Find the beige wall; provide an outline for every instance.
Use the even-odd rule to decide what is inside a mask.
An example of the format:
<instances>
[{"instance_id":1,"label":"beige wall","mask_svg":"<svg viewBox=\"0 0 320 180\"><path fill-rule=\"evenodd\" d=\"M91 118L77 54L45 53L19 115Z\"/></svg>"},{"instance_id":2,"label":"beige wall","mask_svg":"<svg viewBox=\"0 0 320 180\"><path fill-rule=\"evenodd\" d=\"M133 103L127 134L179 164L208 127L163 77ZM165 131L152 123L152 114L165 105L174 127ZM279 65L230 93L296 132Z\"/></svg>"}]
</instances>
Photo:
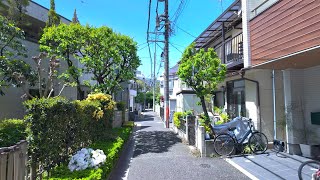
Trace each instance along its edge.
<instances>
[{"instance_id":1,"label":"beige wall","mask_svg":"<svg viewBox=\"0 0 320 180\"><path fill-rule=\"evenodd\" d=\"M0 119L9 118L22 118L24 115L25 110L22 104L22 103L25 99L21 98L21 97L24 93L21 88L12 87L8 89L4 89L4 91L6 95L4 96L0 96ZM25 46L27 48L28 56L27 58L22 59L28 63L33 67L35 67L35 63L32 59L33 56L35 56L39 55L39 44L24 40L22 42ZM75 87L67 87L62 91L61 95L71 100L73 100L77 99L77 91ZM67 67L67 65L65 61L61 61L61 63L60 67L58 71L60 72L64 71ZM59 95L58 94L61 89L63 85L59 84L60 85L56 85L54 90L55 95ZM43 65L44 69L48 69L48 59L44 59L43 61ZM47 74L44 74L43 77L47 77ZM73 64L77 66L77 63ZM38 89L35 87L30 87L33 88Z\"/></svg>"},{"instance_id":2,"label":"beige wall","mask_svg":"<svg viewBox=\"0 0 320 180\"><path fill-rule=\"evenodd\" d=\"M261 128L263 133L265 133L269 141L272 141L274 138L274 123L273 100L272 77L272 70L266 70L259 69L247 71L245 77L249 79L255 80L259 82L260 105L261 121ZM283 92L282 79L282 75L281 71L275 71L275 77L276 107L277 134L277 138L284 139L284 134L283 132L284 126L280 127L281 122L284 114L284 103ZM257 97L256 85L252 82L246 81L246 104L247 112L250 118L254 119L258 119L258 113L256 107L258 102ZM256 122L256 128L260 130L260 122Z\"/></svg>"}]
</instances>

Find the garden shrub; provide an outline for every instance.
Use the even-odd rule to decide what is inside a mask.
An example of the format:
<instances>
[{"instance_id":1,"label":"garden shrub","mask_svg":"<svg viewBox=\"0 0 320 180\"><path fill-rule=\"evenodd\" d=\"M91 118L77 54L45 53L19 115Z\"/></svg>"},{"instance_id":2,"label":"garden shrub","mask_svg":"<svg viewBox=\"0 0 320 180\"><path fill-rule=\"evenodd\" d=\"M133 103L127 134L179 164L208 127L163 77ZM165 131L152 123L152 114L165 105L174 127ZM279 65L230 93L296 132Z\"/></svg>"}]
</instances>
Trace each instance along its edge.
<instances>
[{"instance_id":1,"label":"garden shrub","mask_svg":"<svg viewBox=\"0 0 320 180\"><path fill-rule=\"evenodd\" d=\"M38 168L38 163L43 170L48 171L57 165L66 163L71 155L83 147L87 147L100 140L112 140L116 137L111 136L110 129L108 129L107 119L112 119L115 104L110 95L100 94L90 95L87 100L77 101L72 102L61 97L47 98L35 98L24 103L28 114L25 117L27 137L29 144L28 152L31 157L31 165L34 169Z\"/></svg>"},{"instance_id":2,"label":"garden shrub","mask_svg":"<svg viewBox=\"0 0 320 180\"><path fill-rule=\"evenodd\" d=\"M114 113L114 109L116 105L116 102L112 100L112 96L107 94L101 93L92 93L94 94L89 94L86 100L93 102L97 102L100 103L100 107L102 111L99 111L99 112L107 127L112 127L112 122ZM103 115L102 113L103 111Z\"/></svg>"},{"instance_id":3,"label":"garden shrub","mask_svg":"<svg viewBox=\"0 0 320 180\"><path fill-rule=\"evenodd\" d=\"M66 160L72 152L76 151L79 145L76 138L78 129L77 130L79 122L76 118L76 109L73 103L61 97L47 98L35 98L24 103L27 110L27 114L25 118L27 126L28 141L29 145L28 152L31 156L33 165L39 163L46 171L57 164Z\"/></svg>"},{"instance_id":4,"label":"garden shrub","mask_svg":"<svg viewBox=\"0 0 320 180\"><path fill-rule=\"evenodd\" d=\"M121 101L122 102L118 102L117 101L116 106L119 111L125 111L126 107L125 109L125 102Z\"/></svg>"},{"instance_id":5,"label":"garden shrub","mask_svg":"<svg viewBox=\"0 0 320 180\"><path fill-rule=\"evenodd\" d=\"M26 128L24 121L19 119L8 119L0 121L0 147L6 147L11 146L15 144L21 140L25 140L26 138L25 128Z\"/></svg>"},{"instance_id":6,"label":"garden shrub","mask_svg":"<svg viewBox=\"0 0 320 180\"><path fill-rule=\"evenodd\" d=\"M115 165L119 157L120 153L125 141L127 141L131 133L132 129L131 127L125 127L119 128L112 129L110 133L115 134L113 135L118 137L114 139L106 141L99 141L93 144L89 147L93 149L102 149L107 156L106 162L103 165L96 169L88 169L80 171L75 171L71 172L68 168L67 164L64 164L57 167L51 172L51 176L50 180L67 180L72 179L91 180L95 180L106 179Z\"/></svg>"},{"instance_id":7,"label":"garden shrub","mask_svg":"<svg viewBox=\"0 0 320 180\"><path fill-rule=\"evenodd\" d=\"M175 112L173 117L174 125L178 128L180 128L181 124L181 119L183 119L183 112Z\"/></svg>"},{"instance_id":8,"label":"garden shrub","mask_svg":"<svg viewBox=\"0 0 320 180\"><path fill-rule=\"evenodd\" d=\"M79 120L78 123L79 123L78 127L81 131L78 131L78 137L80 142L85 143L80 147L83 147L89 144L93 141L103 138L102 135L103 133L107 133L106 126L103 120L103 111L101 110L100 103L98 102L90 101L86 100L78 101L78 100L74 102L76 109L77 113L75 118Z\"/></svg>"}]
</instances>

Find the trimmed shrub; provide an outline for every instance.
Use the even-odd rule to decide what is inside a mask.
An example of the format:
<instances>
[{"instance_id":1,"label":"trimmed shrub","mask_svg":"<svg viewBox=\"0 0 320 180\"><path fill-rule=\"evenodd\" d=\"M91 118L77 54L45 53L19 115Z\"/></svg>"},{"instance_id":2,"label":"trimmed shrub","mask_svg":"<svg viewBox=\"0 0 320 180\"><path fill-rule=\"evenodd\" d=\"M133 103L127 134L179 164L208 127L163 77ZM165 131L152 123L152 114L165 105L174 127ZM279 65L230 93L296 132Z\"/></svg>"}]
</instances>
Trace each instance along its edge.
<instances>
[{"instance_id":1,"label":"trimmed shrub","mask_svg":"<svg viewBox=\"0 0 320 180\"><path fill-rule=\"evenodd\" d=\"M83 143L80 147L84 147L88 145L93 141L104 138L100 136L104 133L107 133L106 126L103 120L103 112L101 109L100 104L101 103L93 101L84 100L80 101L76 101L74 102L76 109L77 113L76 114L76 119L78 119L78 126L79 130L77 134L79 141Z\"/></svg>"},{"instance_id":2,"label":"trimmed shrub","mask_svg":"<svg viewBox=\"0 0 320 180\"><path fill-rule=\"evenodd\" d=\"M26 135L25 131L26 127L24 121L19 119L8 119L0 121L0 147L6 147L11 146L15 144L21 140L25 140L26 139Z\"/></svg>"},{"instance_id":3,"label":"trimmed shrub","mask_svg":"<svg viewBox=\"0 0 320 180\"><path fill-rule=\"evenodd\" d=\"M111 114L113 114L114 104L110 95L100 95L90 97L86 100L72 102L61 97L47 98L35 98L24 103L27 110L27 115L25 116L25 120L27 128L26 130L28 137L29 147L28 152L31 157L31 163L32 169L37 169L39 166L46 171L48 171L59 164L67 162L70 156L83 147L88 147L94 142L106 139L112 139L106 121L107 118L112 120Z\"/></svg>"},{"instance_id":4,"label":"trimmed shrub","mask_svg":"<svg viewBox=\"0 0 320 180\"><path fill-rule=\"evenodd\" d=\"M174 123L174 125L178 128L180 128L181 124L181 120L179 120L183 118L183 112L175 112L174 115L173 119Z\"/></svg>"},{"instance_id":5,"label":"trimmed shrub","mask_svg":"<svg viewBox=\"0 0 320 180\"><path fill-rule=\"evenodd\" d=\"M119 111L125 111L126 107L125 109L125 102L121 101L122 102L118 102L117 101L116 106Z\"/></svg>"},{"instance_id":6,"label":"trimmed shrub","mask_svg":"<svg viewBox=\"0 0 320 180\"><path fill-rule=\"evenodd\" d=\"M76 118L76 109L73 103L61 97L47 98L37 98L24 102L24 104L27 110L27 114L25 118L27 125L28 142L29 144L28 152L32 159L33 166L38 163L46 170L48 170L61 162L64 162L72 152L76 151L79 145L76 141L77 131L77 127L79 123Z\"/></svg>"},{"instance_id":7,"label":"trimmed shrub","mask_svg":"<svg viewBox=\"0 0 320 180\"><path fill-rule=\"evenodd\" d=\"M118 136L115 139L106 141L99 141L95 143L93 143L90 147L94 149L102 149L107 156L106 162L103 165L96 169L88 169L80 171L77 171L71 172L68 168L67 164L62 164L64 165L59 166L52 171L50 179L53 180L66 180L73 179L90 180L95 179L93 180L107 179L111 171L115 165L119 157L120 153L125 141L128 139L131 133L132 129L131 127L125 127L121 128L118 128L112 129L111 133L115 136Z\"/></svg>"}]
</instances>

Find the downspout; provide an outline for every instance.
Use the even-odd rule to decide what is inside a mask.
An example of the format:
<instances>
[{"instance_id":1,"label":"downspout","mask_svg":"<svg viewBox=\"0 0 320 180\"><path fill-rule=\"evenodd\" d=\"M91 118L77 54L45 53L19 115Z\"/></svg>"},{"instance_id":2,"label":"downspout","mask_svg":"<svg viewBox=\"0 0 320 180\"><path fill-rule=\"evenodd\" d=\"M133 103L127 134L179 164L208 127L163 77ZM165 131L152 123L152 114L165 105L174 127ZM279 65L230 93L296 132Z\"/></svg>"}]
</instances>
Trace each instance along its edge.
<instances>
[{"instance_id":1,"label":"downspout","mask_svg":"<svg viewBox=\"0 0 320 180\"><path fill-rule=\"evenodd\" d=\"M241 75L243 80L246 80L251 82L256 83L257 97L257 108L258 116L259 120L258 118L259 124L259 130L262 131L262 126L261 122L263 121L261 121L262 117L261 119L260 106L260 96L259 83L258 81L250 79L244 77L244 71L242 75ZM244 70L243 68L242 70Z\"/></svg>"},{"instance_id":2,"label":"downspout","mask_svg":"<svg viewBox=\"0 0 320 180\"><path fill-rule=\"evenodd\" d=\"M272 73L272 85L273 101L273 112L274 128L274 139L277 139L277 126L276 121L277 123L276 114L276 99L275 84L275 71L273 68Z\"/></svg>"}]
</instances>

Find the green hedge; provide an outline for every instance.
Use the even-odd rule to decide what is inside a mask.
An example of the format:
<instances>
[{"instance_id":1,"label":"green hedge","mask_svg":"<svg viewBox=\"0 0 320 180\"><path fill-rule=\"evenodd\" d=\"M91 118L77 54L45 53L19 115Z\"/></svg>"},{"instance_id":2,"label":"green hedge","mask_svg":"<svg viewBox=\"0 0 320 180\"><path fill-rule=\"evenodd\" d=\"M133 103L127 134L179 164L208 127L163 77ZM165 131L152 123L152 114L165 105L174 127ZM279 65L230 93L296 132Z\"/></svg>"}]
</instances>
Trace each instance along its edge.
<instances>
[{"instance_id":1,"label":"green hedge","mask_svg":"<svg viewBox=\"0 0 320 180\"><path fill-rule=\"evenodd\" d=\"M180 118L181 120L183 117L183 112L176 112L175 111L173 119L174 123L174 125L178 128L180 128L181 124Z\"/></svg>"},{"instance_id":2,"label":"green hedge","mask_svg":"<svg viewBox=\"0 0 320 180\"><path fill-rule=\"evenodd\" d=\"M124 144L128 139L132 131L132 127L124 127L120 128L113 129L110 133L117 137L113 139L109 139L106 141L100 141L93 143L90 147L94 149L100 149L104 151L107 156L106 163L96 169L88 169L81 171L77 171L71 172L68 168L66 163L63 165L59 166L52 171L50 179L53 180L68 180L72 179L91 180L95 180L106 179L109 175L111 171L114 167L119 157L122 148Z\"/></svg>"},{"instance_id":3,"label":"green hedge","mask_svg":"<svg viewBox=\"0 0 320 180\"><path fill-rule=\"evenodd\" d=\"M34 168L38 167L37 163L43 167L47 171L60 164L68 161L69 157L82 147L87 147L96 141L105 137L104 134L108 134L108 124L111 114L112 105L108 106L108 102L103 104L97 100L70 101L61 97L47 98L35 98L24 103L27 110L27 114L25 118L27 126L27 130L29 146L28 152L32 159L31 163Z\"/></svg>"},{"instance_id":4,"label":"green hedge","mask_svg":"<svg viewBox=\"0 0 320 180\"><path fill-rule=\"evenodd\" d=\"M25 124L23 120L15 119L6 119L8 120L4 120L0 121L0 147L6 147L11 146L15 144L21 140L25 140L26 138L25 127L26 129Z\"/></svg>"}]
</instances>

